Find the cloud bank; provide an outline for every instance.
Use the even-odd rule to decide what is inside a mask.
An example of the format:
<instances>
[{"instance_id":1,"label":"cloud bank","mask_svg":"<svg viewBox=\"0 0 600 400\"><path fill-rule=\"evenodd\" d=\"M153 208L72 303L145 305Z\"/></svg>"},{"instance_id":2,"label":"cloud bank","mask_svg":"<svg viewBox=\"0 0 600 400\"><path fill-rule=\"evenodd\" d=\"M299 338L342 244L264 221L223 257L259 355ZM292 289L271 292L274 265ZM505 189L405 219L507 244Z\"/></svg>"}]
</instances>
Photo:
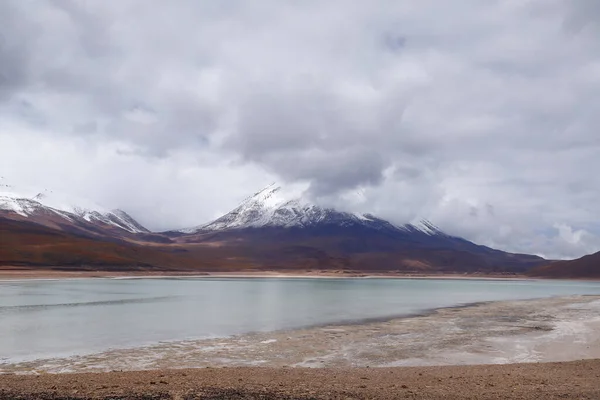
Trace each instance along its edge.
<instances>
[{"instance_id":1,"label":"cloud bank","mask_svg":"<svg viewBox=\"0 0 600 400\"><path fill-rule=\"evenodd\" d=\"M61 188L129 212L150 228L158 230L199 224L233 208L240 199L272 181L308 185L308 194L325 204L375 213L399 223L427 217L447 232L502 249L568 258L600 250L600 152L600 8L596 0L393 1L349 2L223 0L218 2L122 0L118 2L54 0L0 2L0 174L14 182Z\"/></svg>"}]
</instances>

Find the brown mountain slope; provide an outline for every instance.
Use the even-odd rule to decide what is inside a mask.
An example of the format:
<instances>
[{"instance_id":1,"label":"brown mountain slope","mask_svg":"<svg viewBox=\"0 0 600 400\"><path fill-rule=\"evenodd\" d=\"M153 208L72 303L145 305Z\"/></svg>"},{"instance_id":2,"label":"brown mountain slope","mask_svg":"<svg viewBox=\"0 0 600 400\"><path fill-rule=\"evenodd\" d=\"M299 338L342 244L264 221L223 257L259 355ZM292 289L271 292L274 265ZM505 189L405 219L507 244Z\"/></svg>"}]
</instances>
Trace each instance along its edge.
<instances>
[{"instance_id":1,"label":"brown mountain slope","mask_svg":"<svg viewBox=\"0 0 600 400\"><path fill-rule=\"evenodd\" d=\"M438 272L455 272L522 273L547 261L537 256L508 253L476 245L463 239L446 236L435 237L431 236L417 237L413 235L402 236L376 231L350 228L308 229L267 227L263 228L209 232L171 237L176 242L193 251L201 251L203 256L213 259L218 263L218 254L227 254L230 259L245 259L258 269L284 269L297 268L320 269L338 269L371 272L391 271L433 273Z\"/></svg>"},{"instance_id":2,"label":"brown mountain slope","mask_svg":"<svg viewBox=\"0 0 600 400\"><path fill-rule=\"evenodd\" d=\"M423 244L388 235L343 229L325 233L281 229L205 234L167 238L156 234L148 241L145 235L117 238L49 227L30 222L0 218L0 265L77 270L134 270L139 269L201 271L288 270L329 270L365 272L470 273L522 273L545 261L537 257L506 253L473 244L458 238L447 238L438 244ZM442 244L449 240L452 247Z\"/></svg>"},{"instance_id":3,"label":"brown mountain slope","mask_svg":"<svg viewBox=\"0 0 600 400\"><path fill-rule=\"evenodd\" d=\"M532 269L529 274L537 277L581 279L586 278L600 278L600 252L574 260L564 261L556 261L552 263Z\"/></svg>"},{"instance_id":4,"label":"brown mountain slope","mask_svg":"<svg viewBox=\"0 0 600 400\"><path fill-rule=\"evenodd\" d=\"M26 221L18 221L10 219L0 218L0 265L43 267L58 267L66 269L116 269L174 269L191 265L176 253L177 248L163 249L151 246L144 246L117 240L101 239L94 237L77 236L71 233Z\"/></svg>"},{"instance_id":5,"label":"brown mountain slope","mask_svg":"<svg viewBox=\"0 0 600 400\"><path fill-rule=\"evenodd\" d=\"M209 224L193 228L162 233L151 233L123 211L96 211L76 208L56 209L44 204L54 194L45 192L32 198L14 198L9 196L0 201L0 265L22 265L79 268L151 268L205 271L239 270L338 270L364 272L471 273L523 273L548 262L539 257L523 254L514 254L475 244L467 240L444 233L429 221L398 226L369 214L359 215L311 204L304 199L285 199L280 188L271 185L243 201L240 206Z\"/></svg>"},{"instance_id":6,"label":"brown mountain slope","mask_svg":"<svg viewBox=\"0 0 600 400\"><path fill-rule=\"evenodd\" d=\"M4 210L0 210L0 220L10 220L38 225L58 231L63 232L69 235L85 237L96 239L120 239L136 241L164 243L169 243L172 241L163 235L153 233L140 226L141 231L136 233L130 232L112 224L108 224L102 221L90 221L65 213L61 214L51 211L51 209L39 207L32 212L28 216L23 216L13 212ZM66 214L70 218L65 218ZM131 220L136 224L135 220Z\"/></svg>"}]
</instances>

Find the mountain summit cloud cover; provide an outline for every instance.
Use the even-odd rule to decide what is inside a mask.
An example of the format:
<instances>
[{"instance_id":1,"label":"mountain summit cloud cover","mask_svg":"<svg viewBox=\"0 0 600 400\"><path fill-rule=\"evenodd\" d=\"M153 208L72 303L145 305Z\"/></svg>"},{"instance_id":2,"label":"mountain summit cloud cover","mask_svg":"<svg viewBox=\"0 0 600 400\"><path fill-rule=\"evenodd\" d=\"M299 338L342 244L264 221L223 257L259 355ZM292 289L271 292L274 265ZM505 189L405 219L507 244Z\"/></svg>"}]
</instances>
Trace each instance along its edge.
<instances>
[{"instance_id":1,"label":"mountain summit cloud cover","mask_svg":"<svg viewBox=\"0 0 600 400\"><path fill-rule=\"evenodd\" d=\"M599 202L600 138L600 8L595 0L453 1L292 2L288 1L155 2L127 0L117 2L56 0L35 2L10 0L0 3L0 174L14 182L61 189L128 211L152 230L170 229L212 219L234 207L242 198L274 180L303 186L314 200L359 212L371 212L401 224L419 218L430 219L444 230L496 248L562 258L575 257L600 250Z\"/></svg>"}]
</instances>

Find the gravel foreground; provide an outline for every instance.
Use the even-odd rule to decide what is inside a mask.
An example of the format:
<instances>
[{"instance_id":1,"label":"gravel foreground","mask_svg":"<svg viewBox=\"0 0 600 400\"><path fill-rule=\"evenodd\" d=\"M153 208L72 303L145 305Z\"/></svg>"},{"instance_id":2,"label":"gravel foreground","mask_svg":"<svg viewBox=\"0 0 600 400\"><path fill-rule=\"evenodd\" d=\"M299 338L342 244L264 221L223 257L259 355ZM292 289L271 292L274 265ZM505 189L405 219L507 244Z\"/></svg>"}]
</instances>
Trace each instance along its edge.
<instances>
[{"instance_id":1,"label":"gravel foreground","mask_svg":"<svg viewBox=\"0 0 600 400\"><path fill-rule=\"evenodd\" d=\"M141 400L168 399L177 400L202 399L447 399L600 399L600 359L559 363L428 367L326 369L298 368L216 368L75 374L11 375L0 375L0 400L59 399L130 399Z\"/></svg>"}]
</instances>

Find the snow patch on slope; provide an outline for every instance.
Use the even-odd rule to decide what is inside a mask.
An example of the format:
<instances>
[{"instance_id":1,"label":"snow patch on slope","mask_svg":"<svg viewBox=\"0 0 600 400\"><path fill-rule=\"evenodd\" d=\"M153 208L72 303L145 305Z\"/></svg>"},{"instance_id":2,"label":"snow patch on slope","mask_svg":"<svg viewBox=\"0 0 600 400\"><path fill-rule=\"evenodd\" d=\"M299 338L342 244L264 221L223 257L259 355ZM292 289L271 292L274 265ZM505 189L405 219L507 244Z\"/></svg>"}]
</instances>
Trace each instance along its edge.
<instances>
[{"instance_id":1,"label":"snow patch on slope","mask_svg":"<svg viewBox=\"0 0 600 400\"><path fill-rule=\"evenodd\" d=\"M304 204L300 199L292 200L288 200L283 192L281 187L271 184L262 190L247 198L235 209L210 223L190 228L179 230L183 233L192 233L202 230L219 230L276 225L289 226L296 222L297 217L301 217L302 212L308 212L311 206L308 203Z\"/></svg>"},{"instance_id":2,"label":"snow patch on slope","mask_svg":"<svg viewBox=\"0 0 600 400\"><path fill-rule=\"evenodd\" d=\"M215 220L206 224L180 230L178 232L188 234L206 231L216 231L265 227L307 227L322 224L335 225L344 227L355 226L366 226L372 229L391 231L413 232L419 232L430 236L442 234L440 230L427 221L421 221L416 224L409 224L401 226L396 226L384 220L368 214L341 212L334 209L317 206L302 196L291 198L290 193L285 193L282 187L272 184L244 200L237 208Z\"/></svg>"},{"instance_id":3,"label":"snow patch on slope","mask_svg":"<svg viewBox=\"0 0 600 400\"><path fill-rule=\"evenodd\" d=\"M0 210L13 212L24 217L29 217L40 212L50 212L70 221L81 220L91 223L99 222L105 224L114 226L132 233L149 232L122 210L109 210L95 203L88 200L45 189L41 191L25 187L17 187L7 184L0 180Z\"/></svg>"},{"instance_id":4,"label":"snow patch on slope","mask_svg":"<svg viewBox=\"0 0 600 400\"><path fill-rule=\"evenodd\" d=\"M411 227L417 230L430 236L443 234L443 232L436 226L429 221L427 220L419 220L405 226Z\"/></svg>"}]
</instances>

